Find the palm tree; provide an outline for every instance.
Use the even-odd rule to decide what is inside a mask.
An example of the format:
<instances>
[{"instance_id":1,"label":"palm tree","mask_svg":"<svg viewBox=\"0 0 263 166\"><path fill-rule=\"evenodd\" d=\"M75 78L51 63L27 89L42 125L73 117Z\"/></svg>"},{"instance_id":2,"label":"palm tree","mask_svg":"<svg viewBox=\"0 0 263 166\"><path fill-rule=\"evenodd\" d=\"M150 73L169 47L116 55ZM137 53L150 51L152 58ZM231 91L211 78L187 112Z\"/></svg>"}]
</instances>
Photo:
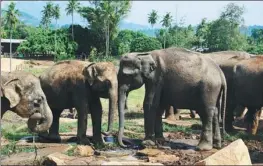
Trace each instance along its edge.
<instances>
[{"instance_id":1,"label":"palm tree","mask_svg":"<svg viewBox=\"0 0 263 166\"><path fill-rule=\"evenodd\" d=\"M80 2L79 4L78 0L69 0L69 2L66 8L67 15L71 15L72 17L72 38L74 42L74 32L73 28L74 16L74 12L78 11L78 10L80 6Z\"/></svg>"},{"instance_id":2,"label":"palm tree","mask_svg":"<svg viewBox=\"0 0 263 166\"><path fill-rule=\"evenodd\" d=\"M171 27L172 20L172 16L171 16L170 12L167 12L164 16L162 20L161 19L162 26L166 28L166 30L164 38L164 48L165 48L166 34L169 27Z\"/></svg>"},{"instance_id":3,"label":"palm tree","mask_svg":"<svg viewBox=\"0 0 263 166\"><path fill-rule=\"evenodd\" d=\"M41 23L42 24L47 28L49 28L50 24L51 24L51 20L53 16L53 12L54 12L53 10L54 6L53 8L53 3L51 2L47 2L46 6L44 6L44 9L40 12L42 12L42 16Z\"/></svg>"},{"instance_id":4,"label":"palm tree","mask_svg":"<svg viewBox=\"0 0 263 166\"><path fill-rule=\"evenodd\" d=\"M156 23L158 19L158 15L156 10L152 10L151 13L148 14L148 23L151 24L152 28L153 30L153 28Z\"/></svg>"},{"instance_id":5,"label":"palm tree","mask_svg":"<svg viewBox=\"0 0 263 166\"><path fill-rule=\"evenodd\" d=\"M53 8L53 14L52 12L53 17L56 21L56 23L55 28L56 26L55 30L57 29L57 21L60 17L60 8L58 4ZM55 31L55 55L57 50L56 47L57 49L56 35L57 32ZM54 56L54 60L56 57L57 56Z\"/></svg>"},{"instance_id":6,"label":"palm tree","mask_svg":"<svg viewBox=\"0 0 263 166\"><path fill-rule=\"evenodd\" d=\"M20 14L19 11L14 7L16 7L14 2L11 2L7 9L5 17L6 25L8 28L9 26L10 34L9 32L10 36L10 73L11 71L11 67L12 51L12 33L13 27L14 29L16 25L19 21L18 16L19 18Z\"/></svg>"}]
</instances>

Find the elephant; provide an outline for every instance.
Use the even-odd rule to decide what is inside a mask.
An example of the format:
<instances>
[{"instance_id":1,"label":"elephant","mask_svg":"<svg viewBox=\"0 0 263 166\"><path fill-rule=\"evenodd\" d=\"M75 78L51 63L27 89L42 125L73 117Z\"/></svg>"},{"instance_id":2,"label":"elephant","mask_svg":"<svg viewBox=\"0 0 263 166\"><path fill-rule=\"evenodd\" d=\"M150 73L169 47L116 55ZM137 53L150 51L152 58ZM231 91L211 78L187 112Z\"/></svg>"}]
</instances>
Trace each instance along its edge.
<instances>
[{"instance_id":1,"label":"elephant","mask_svg":"<svg viewBox=\"0 0 263 166\"><path fill-rule=\"evenodd\" d=\"M244 60L235 65L234 70L234 75L233 79L234 89L233 88L234 96L234 104L237 104L248 108L247 115L245 119L247 122L247 131L252 134L256 134L258 126L260 114L261 114L261 108L263 105L263 85L262 87L263 81L263 58L261 57L255 57L245 60Z\"/></svg>"},{"instance_id":2,"label":"elephant","mask_svg":"<svg viewBox=\"0 0 263 166\"><path fill-rule=\"evenodd\" d=\"M238 51L221 51L219 52L215 52L203 54L201 55L211 58L215 63L219 65L225 76L227 84L227 95L226 110L225 121L226 119L225 126L226 132L230 132L233 131L233 127L234 113L236 112L240 112L244 111L245 107L241 106L235 105L233 101L234 100L233 93L233 88L234 66L240 62L244 60L249 59L255 55L247 53L246 52Z\"/></svg>"},{"instance_id":3,"label":"elephant","mask_svg":"<svg viewBox=\"0 0 263 166\"><path fill-rule=\"evenodd\" d=\"M39 79L30 73L23 71L15 71L11 72L1 72L1 113L1 119L5 113L9 110L17 114L23 118L28 118L28 122L27 124L30 131L38 133L49 129L51 125L53 120L53 116L45 95L41 87Z\"/></svg>"},{"instance_id":4,"label":"elephant","mask_svg":"<svg viewBox=\"0 0 263 166\"><path fill-rule=\"evenodd\" d=\"M120 61L120 66L118 74L118 92L119 130L118 141L120 145L125 147L122 141L124 126L124 108L126 96L126 92L130 89L137 88L144 84L146 90L143 104L144 114L144 123L145 137L143 143L145 145L155 145L155 140L163 140L162 115L166 106L172 106L179 109L190 109L197 110L203 124L201 138L196 149L203 150L209 150L213 148L221 148L221 136L219 122L221 119L221 112L223 115L223 135L224 133L224 119L227 87L225 77L222 71L216 63L208 57L200 56L200 54L181 48L176 48L172 47L167 49L155 50L148 52L135 52L123 55Z\"/></svg>"},{"instance_id":5,"label":"elephant","mask_svg":"<svg viewBox=\"0 0 263 166\"><path fill-rule=\"evenodd\" d=\"M110 103L109 122L111 122L108 127L108 131L112 131L112 126L114 114L114 110L117 109L117 92L118 87L117 76L114 65L109 62L94 63L75 60L67 60L58 62L41 75L40 76L40 80L42 88L48 100L48 103L52 111L54 118L53 122L49 131L48 136L46 136L47 132L41 135L55 142L60 142L59 130L59 119L61 112L65 109L76 108L78 115L77 144L90 144L90 140L86 137L87 123L87 114L90 113L91 115L93 130L93 141L96 143L103 143L101 135L102 105L101 107L100 96L110 99Z\"/></svg>"},{"instance_id":6,"label":"elephant","mask_svg":"<svg viewBox=\"0 0 263 166\"><path fill-rule=\"evenodd\" d=\"M226 131L228 132L233 130L233 125L232 125L234 118L234 113L237 113L245 111L245 107L240 106L236 106L232 104L233 97L231 89L232 89L233 72L234 66L239 62L243 60L248 59L254 56L253 54L249 54L245 52L239 51L220 51L218 52L207 53L203 54L199 53L200 55L210 57L213 61L219 65L225 76L227 83L227 87L228 91L227 92L227 96L226 117ZM173 114L175 113L175 119L179 119L178 118L180 114L180 110L176 109L175 110L171 107L165 110L166 118L170 119L174 118ZM195 110L190 110L190 114L193 119L195 116Z\"/></svg>"}]
</instances>

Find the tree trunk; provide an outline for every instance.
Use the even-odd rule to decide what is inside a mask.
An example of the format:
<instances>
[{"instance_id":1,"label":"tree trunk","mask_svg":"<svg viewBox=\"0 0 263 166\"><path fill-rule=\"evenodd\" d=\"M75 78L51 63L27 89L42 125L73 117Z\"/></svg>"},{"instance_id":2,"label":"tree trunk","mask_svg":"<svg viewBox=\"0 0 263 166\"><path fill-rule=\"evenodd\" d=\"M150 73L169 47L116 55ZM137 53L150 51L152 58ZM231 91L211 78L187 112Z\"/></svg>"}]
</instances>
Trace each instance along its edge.
<instances>
[{"instance_id":1,"label":"tree trunk","mask_svg":"<svg viewBox=\"0 0 263 166\"><path fill-rule=\"evenodd\" d=\"M74 36L73 23L74 19L73 18L73 12L72 14L72 39L74 42Z\"/></svg>"},{"instance_id":2,"label":"tree trunk","mask_svg":"<svg viewBox=\"0 0 263 166\"><path fill-rule=\"evenodd\" d=\"M11 24L10 33L10 73L12 70L12 26Z\"/></svg>"}]
</instances>

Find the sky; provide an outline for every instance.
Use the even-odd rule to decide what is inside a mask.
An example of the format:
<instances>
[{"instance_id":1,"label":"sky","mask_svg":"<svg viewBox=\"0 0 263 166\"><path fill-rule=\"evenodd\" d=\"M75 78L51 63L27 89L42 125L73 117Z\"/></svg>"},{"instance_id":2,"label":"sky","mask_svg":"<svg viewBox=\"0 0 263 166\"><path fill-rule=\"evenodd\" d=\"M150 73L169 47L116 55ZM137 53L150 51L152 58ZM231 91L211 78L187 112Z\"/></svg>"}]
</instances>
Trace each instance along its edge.
<instances>
[{"instance_id":1,"label":"sky","mask_svg":"<svg viewBox=\"0 0 263 166\"><path fill-rule=\"evenodd\" d=\"M209 20L213 20L219 17L221 11L223 10L224 6L231 2L234 2L239 5L244 5L246 9L244 16L245 21L245 25L263 25L263 18L262 20L263 12L263 1L132 1L132 7L130 12L124 20L130 22L142 25L148 25L148 15L153 9L157 10L160 17L162 17L166 13L170 11L175 21L176 15L179 21L183 16L185 25L190 25L188 24L196 25L200 22L202 18L206 18ZM26 12L40 19L41 19L41 11L46 2L44 1L14 1L17 3L18 9ZM66 1L52 1L55 3L59 4L61 8L61 18L58 23L61 24L71 24L71 17L66 15L65 8L68 2ZM76 14L75 18L75 22L81 24L86 24L86 21L77 14ZM89 5L89 1L81 1L82 6L85 6ZM10 2L6 2L4 0L3 5L4 9ZM158 23L156 27L161 27ZM176 11L176 5L177 6L177 13Z\"/></svg>"}]
</instances>

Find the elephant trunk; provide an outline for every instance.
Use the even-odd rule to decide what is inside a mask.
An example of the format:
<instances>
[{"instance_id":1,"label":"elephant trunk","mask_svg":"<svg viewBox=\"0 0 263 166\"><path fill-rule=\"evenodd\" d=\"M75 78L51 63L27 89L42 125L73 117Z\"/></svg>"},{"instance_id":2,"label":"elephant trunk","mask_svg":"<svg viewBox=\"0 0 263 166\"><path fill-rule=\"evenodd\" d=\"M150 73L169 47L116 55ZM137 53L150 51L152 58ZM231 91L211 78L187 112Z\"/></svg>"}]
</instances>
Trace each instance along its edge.
<instances>
[{"instance_id":1,"label":"elephant trunk","mask_svg":"<svg viewBox=\"0 0 263 166\"><path fill-rule=\"evenodd\" d=\"M112 132L113 128L113 124L114 120L115 111L117 108L117 101L118 95L117 97L118 91L118 85L116 82L109 90L109 108L108 123L108 128L107 132L110 132L108 133Z\"/></svg>"},{"instance_id":2,"label":"elephant trunk","mask_svg":"<svg viewBox=\"0 0 263 166\"><path fill-rule=\"evenodd\" d=\"M39 117L39 113L36 113L31 116L30 117L28 121L28 128L33 132L39 133L45 131L46 131L50 128L53 121L53 115L51 110L47 103L46 99L43 103L43 105L40 112L41 115ZM40 121L38 125L38 123L39 119Z\"/></svg>"},{"instance_id":3,"label":"elephant trunk","mask_svg":"<svg viewBox=\"0 0 263 166\"><path fill-rule=\"evenodd\" d=\"M123 147L126 147L126 145L124 145L122 140L124 131L124 114L125 114L124 110L126 98L126 94L128 89L126 85L123 85L119 87L118 100L118 105L119 121L119 126L118 141L119 145Z\"/></svg>"}]
</instances>

